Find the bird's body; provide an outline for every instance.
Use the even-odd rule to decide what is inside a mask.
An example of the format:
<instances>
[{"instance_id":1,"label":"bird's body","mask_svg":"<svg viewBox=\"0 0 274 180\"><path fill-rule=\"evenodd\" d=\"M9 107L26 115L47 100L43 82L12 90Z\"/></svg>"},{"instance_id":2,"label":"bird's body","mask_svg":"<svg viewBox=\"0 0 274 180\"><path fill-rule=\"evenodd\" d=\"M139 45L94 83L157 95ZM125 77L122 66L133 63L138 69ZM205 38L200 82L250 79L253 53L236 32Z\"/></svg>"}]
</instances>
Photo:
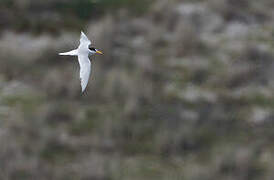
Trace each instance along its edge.
<instances>
[{"instance_id":1,"label":"bird's body","mask_svg":"<svg viewBox=\"0 0 274 180\"><path fill-rule=\"evenodd\" d=\"M93 47L91 47L91 42L83 32L81 32L80 43L80 44L77 49L67 52L63 53L59 53L59 55L65 55L74 56L78 56L78 60L80 67L80 76L82 92L86 89L90 75L91 69L91 63L89 59L89 56L98 53L96 54L101 54L103 53Z\"/></svg>"}]
</instances>

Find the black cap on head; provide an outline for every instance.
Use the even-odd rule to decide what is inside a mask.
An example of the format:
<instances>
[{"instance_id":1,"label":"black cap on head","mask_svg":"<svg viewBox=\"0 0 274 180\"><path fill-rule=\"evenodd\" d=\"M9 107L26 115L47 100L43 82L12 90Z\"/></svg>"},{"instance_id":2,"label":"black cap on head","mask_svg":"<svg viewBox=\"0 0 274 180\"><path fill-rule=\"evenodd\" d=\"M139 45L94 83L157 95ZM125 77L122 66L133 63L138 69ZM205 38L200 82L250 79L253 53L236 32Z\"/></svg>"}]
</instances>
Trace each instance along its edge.
<instances>
[{"instance_id":1,"label":"black cap on head","mask_svg":"<svg viewBox=\"0 0 274 180\"><path fill-rule=\"evenodd\" d=\"M95 48L91 46L89 46L89 49L92 51L96 51L96 48Z\"/></svg>"}]
</instances>

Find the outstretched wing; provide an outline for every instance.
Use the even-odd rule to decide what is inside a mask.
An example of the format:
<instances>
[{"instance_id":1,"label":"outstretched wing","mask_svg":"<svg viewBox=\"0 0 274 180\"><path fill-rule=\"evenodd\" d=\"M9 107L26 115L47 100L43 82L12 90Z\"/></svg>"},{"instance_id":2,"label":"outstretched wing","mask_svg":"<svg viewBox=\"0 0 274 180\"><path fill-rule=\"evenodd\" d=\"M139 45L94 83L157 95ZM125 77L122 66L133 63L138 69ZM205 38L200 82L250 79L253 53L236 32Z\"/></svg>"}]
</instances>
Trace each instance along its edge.
<instances>
[{"instance_id":1,"label":"outstretched wing","mask_svg":"<svg viewBox=\"0 0 274 180\"><path fill-rule=\"evenodd\" d=\"M82 53L78 54L78 59L80 67L80 77L81 83L82 91L83 93L86 88L89 80L91 69L91 63L88 57L88 54L85 54Z\"/></svg>"},{"instance_id":2,"label":"outstretched wing","mask_svg":"<svg viewBox=\"0 0 274 180\"><path fill-rule=\"evenodd\" d=\"M80 42L80 46L85 46L87 49L88 47L91 43L91 42L84 33L84 32L81 31Z\"/></svg>"}]
</instances>

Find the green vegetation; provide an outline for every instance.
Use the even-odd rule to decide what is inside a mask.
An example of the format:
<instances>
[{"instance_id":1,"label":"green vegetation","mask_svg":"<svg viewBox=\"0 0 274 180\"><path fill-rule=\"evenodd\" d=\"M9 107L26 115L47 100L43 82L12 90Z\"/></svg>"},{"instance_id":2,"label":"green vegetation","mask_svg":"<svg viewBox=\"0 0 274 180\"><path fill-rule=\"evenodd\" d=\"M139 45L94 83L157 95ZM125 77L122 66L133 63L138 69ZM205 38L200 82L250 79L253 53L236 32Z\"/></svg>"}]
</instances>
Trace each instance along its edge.
<instances>
[{"instance_id":1,"label":"green vegetation","mask_svg":"<svg viewBox=\"0 0 274 180\"><path fill-rule=\"evenodd\" d=\"M273 179L274 93L274 55L272 37L274 30L272 26L274 4L269 0L254 1L206 0L187 1L171 0L59 0L4 0L0 2L1 21L0 60L0 179L37 179L46 180L50 179L145 180L238 180ZM105 55L92 57L92 75L86 92L81 95L78 63L74 57L60 57L57 53L74 48L78 43L80 30L84 30L98 49L102 49Z\"/></svg>"},{"instance_id":2,"label":"green vegetation","mask_svg":"<svg viewBox=\"0 0 274 180\"><path fill-rule=\"evenodd\" d=\"M110 11L114 13L122 9L128 9L129 14L142 14L148 10L151 0L81 0L59 1L52 1L46 2L39 0L38 1L32 0L28 2L22 1L23 7L18 7L19 1L15 0L5 0L0 2L0 10L7 11L14 14L14 16L8 17L4 16L3 19L4 24L1 23L0 26L5 27L10 26L14 29L18 31L33 31L37 33L44 32L51 32L55 33L59 31L58 27L60 26L60 22L65 28L72 29L78 29L84 26L87 21L95 20L101 17L106 13ZM51 16L46 15L48 13L55 15Z\"/></svg>"}]
</instances>

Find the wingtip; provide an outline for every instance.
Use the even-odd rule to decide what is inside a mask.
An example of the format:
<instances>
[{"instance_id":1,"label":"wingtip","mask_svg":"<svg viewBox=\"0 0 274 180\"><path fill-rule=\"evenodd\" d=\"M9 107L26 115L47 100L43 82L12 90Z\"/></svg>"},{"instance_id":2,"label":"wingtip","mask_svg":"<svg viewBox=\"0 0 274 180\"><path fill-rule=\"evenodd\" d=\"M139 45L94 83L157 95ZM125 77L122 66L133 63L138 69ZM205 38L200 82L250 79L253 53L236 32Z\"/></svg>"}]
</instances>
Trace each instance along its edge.
<instances>
[{"instance_id":1,"label":"wingtip","mask_svg":"<svg viewBox=\"0 0 274 180\"><path fill-rule=\"evenodd\" d=\"M81 90L82 94L83 94L86 88L81 86Z\"/></svg>"},{"instance_id":2,"label":"wingtip","mask_svg":"<svg viewBox=\"0 0 274 180\"><path fill-rule=\"evenodd\" d=\"M81 30L81 35L82 35L86 36L84 32L82 31Z\"/></svg>"}]
</instances>

